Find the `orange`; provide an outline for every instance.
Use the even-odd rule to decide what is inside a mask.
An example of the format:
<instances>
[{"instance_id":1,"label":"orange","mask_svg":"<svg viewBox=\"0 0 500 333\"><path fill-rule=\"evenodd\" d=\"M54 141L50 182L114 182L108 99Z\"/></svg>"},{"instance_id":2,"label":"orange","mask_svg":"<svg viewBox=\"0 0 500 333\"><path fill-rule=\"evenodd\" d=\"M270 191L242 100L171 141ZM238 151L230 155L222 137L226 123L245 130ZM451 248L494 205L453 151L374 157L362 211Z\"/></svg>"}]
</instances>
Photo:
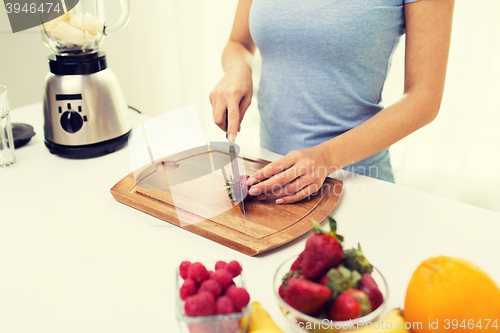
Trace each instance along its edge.
<instances>
[{"instance_id":1,"label":"orange","mask_svg":"<svg viewBox=\"0 0 500 333\"><path fill-rule=\"evenodd\" d=\"M411 279L406 293L404 315L406 321L411 323L422 323L421 326L413 324L413 332L496 332L500 332L500 289L490 277L477 266L467 261L455 258L442 256L435 258L431 258L423 262L414 273ZM432 328L428 328L430 323L434 323Z\"/></svg>"}]
</instances>

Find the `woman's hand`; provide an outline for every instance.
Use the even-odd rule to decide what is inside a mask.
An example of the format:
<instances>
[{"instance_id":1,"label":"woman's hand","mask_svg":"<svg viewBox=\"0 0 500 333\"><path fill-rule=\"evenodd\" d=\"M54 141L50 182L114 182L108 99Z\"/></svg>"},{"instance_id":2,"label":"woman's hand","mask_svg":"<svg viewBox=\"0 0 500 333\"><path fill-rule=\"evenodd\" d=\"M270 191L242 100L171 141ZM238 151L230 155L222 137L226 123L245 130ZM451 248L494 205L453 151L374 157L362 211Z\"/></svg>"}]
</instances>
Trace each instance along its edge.
<instances>
[{"instance_id":1,"label":"woman's hand","mask_svg":"<svg viewBox=\"0 0 500 333\"><path fill-rule=\"evenodd\" d=\"M301 200L319 191L327 176L335 170L327 159L319 145L312 148L292 151L285 156L271 163L249 177L248 184L251 187L249 191L249 195L257 195L257 200L272 200L276 199L276 204L291 203Z\"/></svg>"},{"instance_id":2,"label":"woman's hand","mask_svg":"<svg viewBox=\"0 0 500 333\"><path fill-rule=\"evenodd\" d=\"M209 95L213 111L213 116L215 124L220 127L223 131L226 131L230 142L234 142L237 133L240 129L240 124L251 102L253 91L252 72L250 66L245 62L238 62L227 65L225 69L225 75L219 82ZM226 112L228 112L227 117L227 127L226 124Z\"/></svg>"}]
</instances>

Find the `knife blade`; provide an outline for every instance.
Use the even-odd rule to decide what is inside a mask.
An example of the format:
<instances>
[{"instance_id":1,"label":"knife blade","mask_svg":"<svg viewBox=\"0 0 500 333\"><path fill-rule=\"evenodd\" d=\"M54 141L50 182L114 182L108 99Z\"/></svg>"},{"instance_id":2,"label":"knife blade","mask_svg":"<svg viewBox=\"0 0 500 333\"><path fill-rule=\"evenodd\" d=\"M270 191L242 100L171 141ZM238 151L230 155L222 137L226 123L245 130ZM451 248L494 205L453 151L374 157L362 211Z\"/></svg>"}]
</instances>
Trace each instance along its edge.
<instances>
[{"instance_id":1,"label":"knife blade","mask_svg":"<svg viewBox=\"0 0 500 333\"><path fill-rule=\"evenodd\" d=\"M244 199L241 187L239 170L238 163L235 146L234 144L230 144L229 148L229 152L233 177L233 178L235 182L235 190L236 202L238 205L243 215L245 215ZM236 180L238 180L238 183L236 183Z\"/></svg>"},{"instance_id":2,"label":"knife blade","mask_svg":"<svg viewBox=\"0 0 500 333\"><path fill-rule=\"evenodd\" d=\"M224 180L225 184L229 184L229 183L228 179L226 175L225 168L223 167L219 169L223 172L222 173ZM231 200L232 207L235 207L235 204L233 200Z\"/></svg>"},{"instance_id":3,"label":"knife blade","mask_svg":"<svg viewBox=\"0 0 500 333\"><path fill-rule=\"evenodd\" d=\"M230 161L233 175L232 175L235 186L235 193L236 201L243 215L245 215L244 199L242 193L241 184L239 180L240 177L237 157L236 153L235 144L233 143L229 143L229 149ZM228 118L228 109L226 109L226 115L225 119L226 125L226 138L227 140ZM239 183L239 186L235 185ZM235 181L238 180L238 183Z\"/></svg>"}]
</instances>

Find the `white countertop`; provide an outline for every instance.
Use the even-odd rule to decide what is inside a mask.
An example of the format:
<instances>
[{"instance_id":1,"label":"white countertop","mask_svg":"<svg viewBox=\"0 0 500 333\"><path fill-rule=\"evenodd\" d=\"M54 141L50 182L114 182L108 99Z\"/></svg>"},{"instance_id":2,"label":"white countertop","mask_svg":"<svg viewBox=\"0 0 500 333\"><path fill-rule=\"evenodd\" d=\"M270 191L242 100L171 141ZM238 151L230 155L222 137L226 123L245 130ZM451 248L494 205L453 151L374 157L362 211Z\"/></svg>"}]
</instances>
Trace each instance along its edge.
<instances>
[{"instance_id":1,"label":"white countertop","mask_svg":"<svg viewBox=\"0 0 500 333\"><path fill-rule=\"evenodd\" d=\"M303 249L307 235L287 245L257 257L249 257L115 201L108 190L131 171L127 148L106 156L91 159L73 160L51 155L43 142L43 119L41 103L12 110L11 121L32 124L37 134L28 145L16 150L17 163L12 168L0 171L0 332L14 333L21 332L150 332L174 333L179 331L174 312L174 270L182 260L198 261L239 260L245 271L248 290L253 301L260 301L285 332L293 332L279 310L272 291L272 277L278 265L287 258ZM345 236L346 246L354 246L360 241L369 260L383 272L389 284L389 308L403 306L406 287L414 270L426 258L443 254L458 257L475 262L500 285L500 214L388 183L364 177L350 175L343 177L345 190L333 214L339 225L339 233ZM279 156L261 148L243 146L247 155L272 160ZM145 117L134 115L133 122L137 124Z\"/></svg>"}]
</instances>

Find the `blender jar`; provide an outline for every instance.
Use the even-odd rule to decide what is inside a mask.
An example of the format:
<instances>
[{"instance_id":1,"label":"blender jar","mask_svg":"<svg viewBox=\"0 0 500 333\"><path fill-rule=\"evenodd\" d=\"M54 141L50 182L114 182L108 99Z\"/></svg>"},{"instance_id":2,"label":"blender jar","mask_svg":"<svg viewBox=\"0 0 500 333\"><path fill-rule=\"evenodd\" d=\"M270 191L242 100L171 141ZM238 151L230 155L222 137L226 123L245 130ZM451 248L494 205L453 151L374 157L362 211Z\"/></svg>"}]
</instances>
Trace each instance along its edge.
<instances>
[{"instance_id":1,"label":"blender jar","mask_svg":"<svg viewBox=\"0 0 500 333\"><path fill-rule=\"evenodd\" d=\"M103 0L80 0L76 6L68 11L64 8L65 14L45 23L42 17L42 24L39 26L45 43L53 52L59 55L90 53L98 51L101 42L105 35L119 31L126 25L130 17L130 7L129 0L120 0L122 11L120 18L113 26L108 27L105 23L104 5Z\"/></svg>"}]
</instances>

